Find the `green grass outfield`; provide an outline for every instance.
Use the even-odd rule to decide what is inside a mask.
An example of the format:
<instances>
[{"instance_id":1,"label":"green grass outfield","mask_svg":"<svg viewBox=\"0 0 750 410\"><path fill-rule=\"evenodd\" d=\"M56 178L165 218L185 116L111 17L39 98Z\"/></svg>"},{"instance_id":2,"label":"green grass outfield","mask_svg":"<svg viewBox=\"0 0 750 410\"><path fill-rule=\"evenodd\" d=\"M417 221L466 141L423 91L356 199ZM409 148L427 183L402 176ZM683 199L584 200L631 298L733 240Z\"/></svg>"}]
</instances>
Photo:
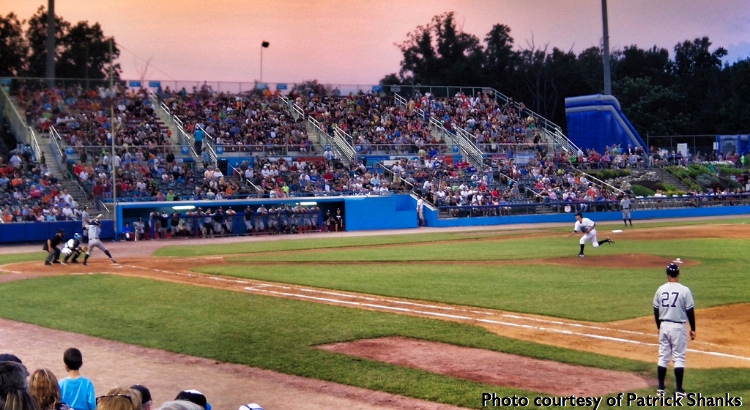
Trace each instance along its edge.
<instances>
[{"instance_id":1,"label":"green grass outfield","mask_svg":"<svg viewBox=\"0 0 750 410\"><path fill-rule=\"evenodd\" d=\"M313 346L326 343L395 335L500 351L588 366L641 373L655 378L655 362L641 362L558 348L500 337L476 326L241 293L125 277L89 275L83 276L50 277L0 284L0 317L181 353L232 362L470 408L481 408L481 392L538 396L534 393L483 385L427 372L321 351ZM158 255L233 254L236 265L202 267L203 272L287 283L516 311L593 321L606 321L650 315L653 293L665 279L663 270L599 268L595 270L534 264L533 259L577 254L577 237L562 238L570 229L553 228L527 231L534 234L549 232L554 236L512 239L516 232L445 233L341 238L319 236L306 240L248 243L214 246L163 248ZM599 255L616 254L648 254L697 260L701 264L684 268L682 282L692 288L698 308L750 301L750 263L745 255L749 243L745 240L707 239L675 239L667 241L623 241L588 253ZM726 392L743 397L743 404L750 400L750 369L694 370L687 367L685 387L704 395L723 396ZM469 261L489 261L520 259L530 263L511 265L470 265ZM37 254L0 256L0 263L40 259ZM241 262L290 261L294 265L246 265ZM749 223L750 219L733 219L714 223ZM618 228L602 224L601 231ZM76 298L49 297L69 294Z\"/></svg>"}]
</instances>

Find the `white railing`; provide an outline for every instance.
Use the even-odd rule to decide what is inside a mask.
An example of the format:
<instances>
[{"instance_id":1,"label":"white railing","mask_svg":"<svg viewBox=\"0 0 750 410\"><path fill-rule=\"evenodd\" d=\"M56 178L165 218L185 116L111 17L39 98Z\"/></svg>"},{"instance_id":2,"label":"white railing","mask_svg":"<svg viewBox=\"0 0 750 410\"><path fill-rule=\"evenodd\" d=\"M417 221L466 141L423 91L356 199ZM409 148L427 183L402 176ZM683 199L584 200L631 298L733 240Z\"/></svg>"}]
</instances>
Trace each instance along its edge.
<instances>
[{"instance_id":1,"label":"white railing","mask_svg":"<svg viewBox=\"0 0 750 410\"><path fill-rule=\"evenodd\" d=\"M50 147L52 151L54 158L63 174L67 174L67 164L63 164L63 157L64 149L62 146L62 138L54 126L51 126L49 131Z\"/></svg>"},{"instance_id":2,"label":"white railing","mask_svg":"<svg viewBox=\"0 0 750 410\"><path fill-rule=\"evenodd\" d=\"M455 127L454 129L458 138L459 145L463 152L476 167L481 167L483 163L483 154L476 144L476 138L469 132L459 127Z\"/></svg>"},{"instance_id":3,"label":"white railing","mask_svg":"<svg viewBox=\"0 0 750 410\"><path fill-rule=\"evenodd\" d=\"M329 135L324 129L321 123L311 116L308 116L308 133L313 133L317 135L321 145L327 145L337 152L341 159L350 163L355 157L356 153L352 145L348 144L344 138Z\"/></svg>"},{"instance_id":4,"label":"white railing","mask_svg":"<svg viewBox=\"0 0 750 410\"><path fill-rule=\"evenodd\" d=\"M209 156L209 163L215 165L218 163L218 157L217 153L215 149L216 145L215 140L202 126L196 124L196 128L203 130L204 134L202 146L206 148Z\"/></svg>"},{"instance_id":5,"label":"white railing","mask_svg":"<svg viewBox=\"0 0 750 410\"><path fill-rule=\"evenodd\" d=\"M4 115L8 120L10 127L17 139L20 138L21 143L32 146L36 159L40 153L39 146L34 133L32 127L28 126L23 118L18 111L15 105L10 97L7 93L5 87L0 87Z\"/></svg>"},{"instance_id":6,"label":"white railing","mask_svg":"<svg viewBox=\"0 0 750 410\"><path fill-rule=\"evenodd\" d=\"M304 118L305 117L304 110L300 107L296 103L285 96L279 94L279 97L289 109L291 111L292 115L295 119Z\"/></svg>"},{"instance_id":7,"label":"white railing","mask_svg":"<svg viewBox=\"0 0 750 410\"><path fill-rule=\"evenodd\" d=\"M334 141L344 154L346 154L346 158L350 161L355 161L357 156L356 151L354 147L354 141L352 137L347 133L336 125L333 126L334 137Z\"/></svg>"}]
</instances>

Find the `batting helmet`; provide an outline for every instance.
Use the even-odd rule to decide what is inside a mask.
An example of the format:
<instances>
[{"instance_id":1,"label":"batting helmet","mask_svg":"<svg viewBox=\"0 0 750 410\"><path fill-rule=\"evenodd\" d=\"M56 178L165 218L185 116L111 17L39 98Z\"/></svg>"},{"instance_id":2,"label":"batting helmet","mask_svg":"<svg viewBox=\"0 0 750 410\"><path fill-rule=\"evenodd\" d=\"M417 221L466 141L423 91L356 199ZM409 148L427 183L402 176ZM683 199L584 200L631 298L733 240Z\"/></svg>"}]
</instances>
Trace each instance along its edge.
<instances>
[{"instance_id":1,"label":"batting helmet","mask_svg":"<svg viewBox=\"0 0 750 410\"><path fill-rule=\"evenodd\" d=\"M94 224L98 226L99 224L100 226L100 221L97 219L95 219L91 222Z\"/></svg>"},{"instance_id":2,"label":"batting helmet","mask_svg":"<svg viewBox=\"0 0 750 410\"><path fill-rule=\"evenodd\" d=\"M679 266L673 263L671 263L667 266L666 271L667 275L671 277L677 277L680 273Z\"/></svg>"}]
</instances>

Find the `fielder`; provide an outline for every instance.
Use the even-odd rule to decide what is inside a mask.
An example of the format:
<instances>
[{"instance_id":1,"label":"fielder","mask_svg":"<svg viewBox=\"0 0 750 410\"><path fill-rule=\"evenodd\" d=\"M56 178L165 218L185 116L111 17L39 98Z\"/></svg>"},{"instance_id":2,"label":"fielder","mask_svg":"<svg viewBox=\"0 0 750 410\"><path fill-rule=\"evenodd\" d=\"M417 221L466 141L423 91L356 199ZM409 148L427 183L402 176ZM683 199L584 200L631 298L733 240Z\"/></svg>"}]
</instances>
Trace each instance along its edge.
<instances>
[{"instance_id":1,"label":"fielder","mask_svg":"<svg viewBox=\"0 0 750 410\"><path fill-rule=\"evenodd\" d=\"M631 227L633 226L631 216L632 202L626 193L620 203L623 221L626 227L627 227L629 221Z\"/></svg>"},{"instance_id":2,"label":"fielder","mask_svg":"<svg viewBox=\"0 0 750 410\"><path fill-rule=\"evenodd\" d=\"M62 265L66 265L70 259L70 263L78 263L77 260L81 253L86 250L84 245L83 249L81 245L82 236L76 232L73 238L67 241L65 245L61 251L61 253L65 255Z\"/></svg>"},{"instance_id":3,"label":"fielder","mask_svg":"<svg viewBox=\"0 0 750 410\"><path fill-rule=\"evenodd\" d=\"M690 328L690 339L694 340L696 336L695 327L694 302L691 290L687 287L679 283L679 267L674 263L670 263L666 269L668 282L660 286L656 292L653 302L653 308L656 325L659 330L659 355L657 371L658 375L658 387L657 394L664 395L665 379L670 358L674 363L674 371L676 382L676 395L685 397L685 392L682 386L684 374L685 358L685 353L687 349L687 333L685 322L689 322Z\"/></svg>"},{"instance_id":4,"label":"fielder","mask_svg":"<svg viewBox=\"0 0 750 410\"><path fill-rule=\"evenodd\" d=\"M573 232L567 236L569 237L576 233L584 233L580 240L580 251L578 255L580 257L584 257L584 248L587 241L591 242L593 247L596 248L605 243L610 243L614 244L614 241L608 237L604 240L598 242L596 228L595 230L596 223L588 218L584 218L581 212L577 212L575 215L576 221Z\"/></svg>"},{"instance_id":5,"label":"fielder","mask_svg":"<svg viewBox=\"0 0 750 410\"><path fill-rule=\"evenodd\" d=\"M89 241L83 264L85 267L87 264L87 262L94 247L98 248L104 252L110 259L112 263L116 263L115 260L107 249L102 243L99 237L101 232L100 223L99 219L94 219L87 227Z\"/></svg>"}]
</instances>

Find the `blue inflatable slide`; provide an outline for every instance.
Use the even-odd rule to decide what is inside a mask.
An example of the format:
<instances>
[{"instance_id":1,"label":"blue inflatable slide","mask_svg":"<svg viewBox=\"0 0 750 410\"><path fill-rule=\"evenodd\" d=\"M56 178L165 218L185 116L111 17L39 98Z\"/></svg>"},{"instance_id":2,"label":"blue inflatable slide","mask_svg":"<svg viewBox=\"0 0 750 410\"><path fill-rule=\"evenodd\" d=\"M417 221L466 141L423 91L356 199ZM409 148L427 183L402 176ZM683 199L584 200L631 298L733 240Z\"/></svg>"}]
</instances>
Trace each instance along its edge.
<instances>
[{"instance_id":1,"label":"blue inflatable slide","mask_svg":"<svg viewBox=\"0 0 750 410\"><path fill-rule=\"evenodd\" d=\"M565 98L567 124L568 128L568 138L581 149L594 148L600 153L604 152L605 146L619 145L623 148L630 146L643 148L644 152L649 151L639 134L625 116L622 111L618 100L610 95L590 95Z\"/></svg>"}]
</instances>

